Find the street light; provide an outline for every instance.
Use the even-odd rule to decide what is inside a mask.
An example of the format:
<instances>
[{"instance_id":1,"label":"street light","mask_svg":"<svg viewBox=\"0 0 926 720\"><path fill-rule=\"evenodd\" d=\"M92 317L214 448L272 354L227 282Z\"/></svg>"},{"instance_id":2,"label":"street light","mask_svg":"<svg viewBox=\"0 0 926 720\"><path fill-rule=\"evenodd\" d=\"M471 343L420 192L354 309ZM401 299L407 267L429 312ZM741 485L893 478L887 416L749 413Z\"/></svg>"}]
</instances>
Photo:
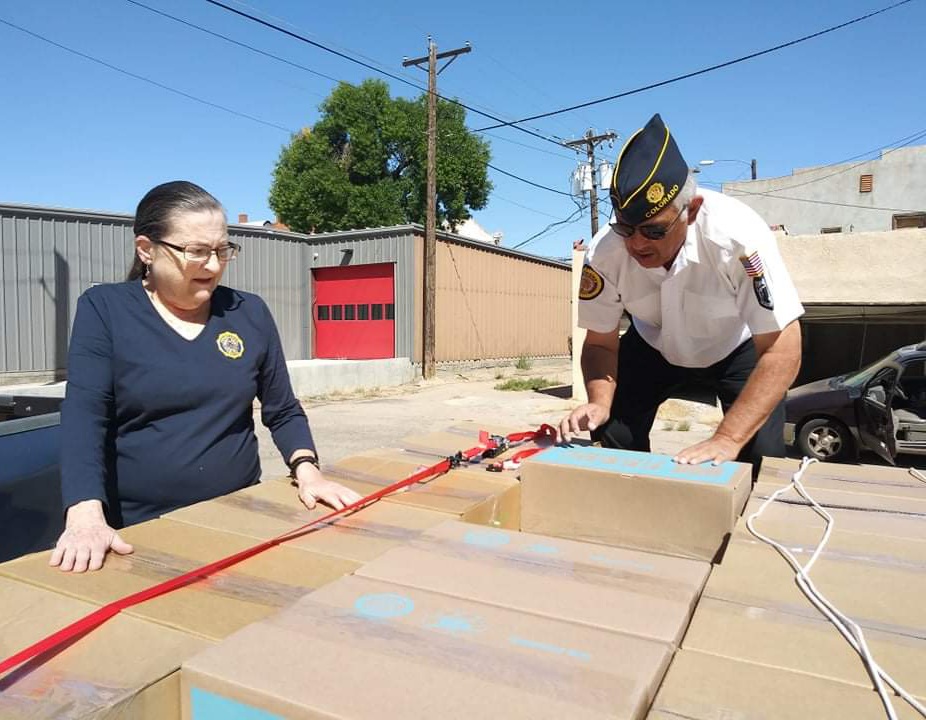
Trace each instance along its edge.
<instances>
[{"instance_id":1,"label":"street light","mask_svg":"<svg viewBox=\"0 0 926 720\"><path fill-rule=\"evenodd\" d=\"M751 171L751 180L757 180L757 160L754 158L749 162L737 159L708 159L699 161L699 165L704 166L709 166L719 162L737 162L749 166Z\"/></svg>"}]
</instances>

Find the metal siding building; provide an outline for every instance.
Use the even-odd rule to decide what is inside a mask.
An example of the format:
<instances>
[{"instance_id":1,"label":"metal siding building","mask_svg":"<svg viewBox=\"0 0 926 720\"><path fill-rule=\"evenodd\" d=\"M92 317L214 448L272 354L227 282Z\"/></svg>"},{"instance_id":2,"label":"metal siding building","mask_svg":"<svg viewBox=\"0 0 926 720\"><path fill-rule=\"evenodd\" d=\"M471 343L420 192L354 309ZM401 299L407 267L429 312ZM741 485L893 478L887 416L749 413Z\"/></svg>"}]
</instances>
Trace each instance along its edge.
<instances>
[{"instance_id":1,"label":"metal siding building","mask_svg":"<svg viewBox=\"0 0 926 720\"><path fill-rule=\"evenodd\" d=\"M93 284L123 281L133 257L133 218L127 215L15 205L0 206L0 383L64 377L70 329L79 295ZM571 268L566 264L439 232L437 263L437 361L465 361L568 354ZM416 225L307 235L230 224L229 236L243 246L241 257L227 268L223 284L259 294L267 303L277 323L287 360L313 358L313 269L387 263L394 266L395 356L421 362L423 229Z\"/></svg>"},{"instance_id":2,"label":"metal siding building","mask_svg":"<svg viewBox=\"0 0 926 720\"><path fill-rule=\"evenodd\" d=\"M495 247L479 243L466 243L446 236L437 246L437 276L436 307L437 316L436 361L465 361L475 358L531 357L569 354L569 337L571 333L571 268L564 272L562 267L543 260L499 253Z\"/></svg>"}]
</instances>

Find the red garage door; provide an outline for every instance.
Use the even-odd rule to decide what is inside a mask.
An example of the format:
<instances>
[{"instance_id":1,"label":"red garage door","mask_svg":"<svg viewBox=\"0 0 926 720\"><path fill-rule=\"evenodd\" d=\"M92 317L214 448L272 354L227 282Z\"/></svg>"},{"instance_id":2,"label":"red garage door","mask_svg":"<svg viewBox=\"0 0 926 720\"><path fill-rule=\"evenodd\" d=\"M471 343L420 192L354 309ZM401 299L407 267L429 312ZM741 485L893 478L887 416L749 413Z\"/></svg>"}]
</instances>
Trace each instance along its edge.
<instances>
[{"instance_id":1,"label":"red garage door","mask_svg":"<svg viewBox=\"0 0 926 720\"><path fill-rule=\"evenodd\" d=\"M395 317L393 263L313 269L314 289L313 315L314 321L315 357L338 359L369 359L394 357Z\"/></svg>"}]
</instances>

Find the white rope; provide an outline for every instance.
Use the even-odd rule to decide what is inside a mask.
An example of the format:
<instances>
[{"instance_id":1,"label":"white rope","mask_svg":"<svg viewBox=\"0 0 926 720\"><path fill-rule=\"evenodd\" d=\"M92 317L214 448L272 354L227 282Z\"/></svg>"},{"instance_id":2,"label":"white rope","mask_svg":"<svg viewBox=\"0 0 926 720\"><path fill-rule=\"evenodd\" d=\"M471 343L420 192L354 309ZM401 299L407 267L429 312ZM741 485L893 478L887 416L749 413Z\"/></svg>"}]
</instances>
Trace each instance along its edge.
<instances>
[{"instance_id":1,"label":"white rope","mask_svg":"<svg viewBox=\"0 0 926 720\"><path fill-rule=\"evenodd\" d=\"M791 483L775 491L762 504L759 509L747 518L747 527L752 535L776 549L795 571L795 580L800 590L817 609L831 622L854 650L859 654L879 696L889 720L896 720L897 716L888 693L884 685L886 683L921 715L926 718L926 707L918 701L879 666L872 656L860 626L835 607L815 586L810 578L810 571L828 542L835 522L831 515L809 495L800 480L806 469L817 460L804 457L799 468L792 476ZM807 563L803 566L789 550L779 543L757 531L754 524L768 506L780 496L788 492L791 488L808 501L813 509L826 523L822 538Z\"/></svg>"}]
</instances>

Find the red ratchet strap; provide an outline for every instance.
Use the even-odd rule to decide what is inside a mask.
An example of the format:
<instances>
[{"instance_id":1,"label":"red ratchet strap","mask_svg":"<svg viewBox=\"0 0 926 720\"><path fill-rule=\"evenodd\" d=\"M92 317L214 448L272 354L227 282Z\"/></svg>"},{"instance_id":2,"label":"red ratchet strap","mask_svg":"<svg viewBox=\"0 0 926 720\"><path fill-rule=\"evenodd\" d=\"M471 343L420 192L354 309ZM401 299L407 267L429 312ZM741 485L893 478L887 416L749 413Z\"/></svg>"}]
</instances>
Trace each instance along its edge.
<instances>
[{"instance_id":1,"label":"red ratchet strap","mask_svg":"<svg viewBox=\"0 0 926 720\"><path fill-rule=\"evenodd\" d=\"M501 472L504 470L519 470L522 460L540 452L546 448L540 447L526 449L519 452L503 461L497 461L486 466L486 471L497 472Z\"/></svg>"},{"instance_id":2,"label":"red ratchet strap","mask_svg":"<svg viewBox=\"0 0 926 720\"><path fill-rule=\"evenodd\" d=\"M514 433L502 438L495 436L488 436L496 441L496 446L489 451L483 454L483 457L493 457L510 448L510 443L531 440L535 441L546 438L552 443L556 441L557 432L551 425L543 424L537 431ZM493 472L501 472L505 470L518 470L522 460L542 451L545 447L536 447L523 450L504 460L488 464L485 470ZM480 433L480 440L482 443L484 433Z\"/></svg>"},{"instance_id":3,"label":"red ratchet strap","mask_svg":"<svg viewBox=\"0 0 926 720\"><path fill-rule=\"evenodd\" d=\"M123 610L202 580L284 542L303 536L320 525L340 516L346 516L406 487L426 481L489 451L495 450L500 444L498 437L480 431L480 444L467 450L459 452L369 495L346 507L336 510L293 530L244 550L103 606L75 622L0 662L0 675L45 653L57 650L87 634ZM505 437L508 442L517 442L547 437L555 440L556 432L551 426L544 424L538 430L512 434Z\"/></svg>"}]
</instances>

